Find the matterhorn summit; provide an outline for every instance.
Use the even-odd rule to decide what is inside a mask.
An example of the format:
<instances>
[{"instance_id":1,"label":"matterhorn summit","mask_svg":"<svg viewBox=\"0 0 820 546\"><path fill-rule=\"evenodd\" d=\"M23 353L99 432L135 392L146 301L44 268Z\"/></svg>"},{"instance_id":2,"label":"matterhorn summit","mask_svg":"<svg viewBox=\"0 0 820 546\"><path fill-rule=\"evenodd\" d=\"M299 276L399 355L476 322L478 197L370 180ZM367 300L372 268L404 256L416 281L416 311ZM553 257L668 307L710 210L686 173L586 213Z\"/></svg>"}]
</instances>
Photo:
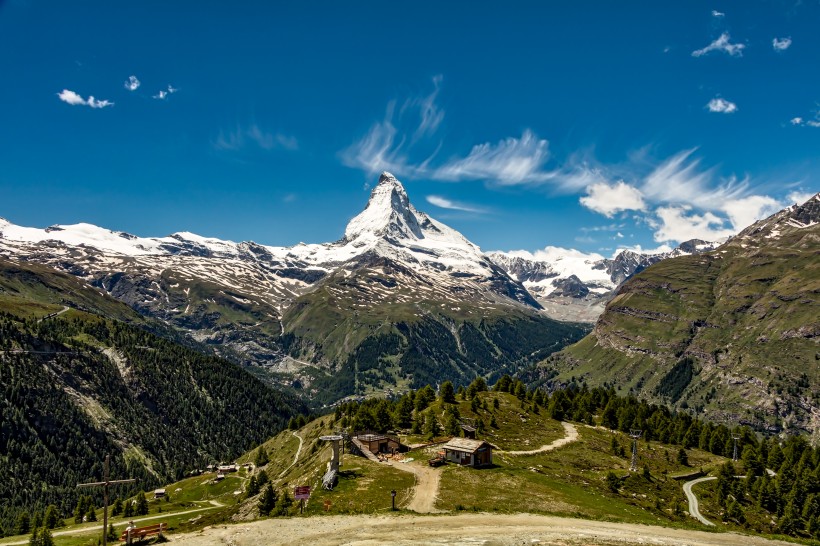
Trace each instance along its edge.
<instances>
[{"instance_id":1,"label":"matterhorn summit","mask_svg":"<svg viewBox=\"0 0 820 546\"><path fill-rule=\"evenodd\" d=\"M391 173L383 172L379 179L378 185L373 189L366 208L358 215L349 222L345 232L345 239L351 241L362 236L389 236L410 239L420 239L424 237L418 219L418 213L412 206L403 185Z\"/></svg>"}]
</instances>

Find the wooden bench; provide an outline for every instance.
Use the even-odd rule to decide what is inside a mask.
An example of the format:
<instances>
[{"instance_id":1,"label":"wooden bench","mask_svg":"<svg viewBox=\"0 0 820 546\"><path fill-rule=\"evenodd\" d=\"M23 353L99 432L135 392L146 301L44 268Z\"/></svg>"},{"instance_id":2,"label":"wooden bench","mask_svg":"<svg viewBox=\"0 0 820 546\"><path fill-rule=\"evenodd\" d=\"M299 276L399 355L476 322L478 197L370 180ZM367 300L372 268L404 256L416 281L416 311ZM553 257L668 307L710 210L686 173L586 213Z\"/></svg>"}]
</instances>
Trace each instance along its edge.
<instances>
[{"instance_id":1,"label":"wooden bench","mask_svg":"<svg viewBox=\"0 0 820 546\"><path fill-rule=\"evenodd\" d=\"M162 536L162 532L168 529L167 523L160 523L144 527L135 528L131 530L131 541L142 541L147 537L155 535ZM119 539L121 541L127 542L128 538L128 531L124 531L121 535Z\"/></svg>"}]
</instances>

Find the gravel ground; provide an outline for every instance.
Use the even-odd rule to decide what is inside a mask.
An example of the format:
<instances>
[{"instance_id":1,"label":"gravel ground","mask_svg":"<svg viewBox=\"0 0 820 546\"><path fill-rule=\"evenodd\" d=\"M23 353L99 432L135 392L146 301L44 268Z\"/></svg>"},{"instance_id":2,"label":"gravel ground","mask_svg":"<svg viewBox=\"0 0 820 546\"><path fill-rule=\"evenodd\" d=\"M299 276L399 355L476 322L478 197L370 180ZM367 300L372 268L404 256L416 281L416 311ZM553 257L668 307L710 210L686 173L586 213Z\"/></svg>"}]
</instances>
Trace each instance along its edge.
<instances>
[{"instance_id":1,"label":"gravel ground","mask_svg":"<svg viewBox=\"0 0 820 546\"><path fill-rule=\"evenodd\" d=\"M270 519L244 524L207 528L199 532L171 537L173 543L188 546L218 545L245 546L291 544L332 545L375 545L440 544L473 546L478 545L618 545L755 546L792 545L788 543L732 533L717 533L621 523L615 523L526 514L501 515L497 514L460 514L436 516L386 515L338 516Z\"/></svg>"}]
</instances>

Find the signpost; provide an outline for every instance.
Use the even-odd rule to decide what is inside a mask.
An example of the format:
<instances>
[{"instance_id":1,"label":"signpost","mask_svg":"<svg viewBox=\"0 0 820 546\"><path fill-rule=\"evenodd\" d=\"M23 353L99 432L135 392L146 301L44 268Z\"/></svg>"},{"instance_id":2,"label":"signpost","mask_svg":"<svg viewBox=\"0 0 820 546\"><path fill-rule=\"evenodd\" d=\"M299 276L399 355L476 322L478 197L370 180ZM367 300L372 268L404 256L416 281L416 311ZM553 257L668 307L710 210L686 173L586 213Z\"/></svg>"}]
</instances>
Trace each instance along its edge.
<instances>
[{"instance_id":1,"label":"signpost","mask_svg":"<svg viewBox=\"0 0 820 546\"><path fill-rule=\"evenodd\" d=\"M94 482L78 484L77 487L79 488L100 486L104 487L104 502L103 525L103 546L107 546L108 522L108 512L109 486L114 485L128 484L136 482L136 479L114 480L109 480L110 455L106 455L104 466L104 481L100 482Z\"/></svg>"},{"instance_id":2,"label":"signpost","mask_svg":"<svg viewBox=\"0 0 820 546\"><path fill-rule=\"evenodd\" d=\"M300 501L300 515L304 510L304 501L309 499L311 491L311 486L294 486L294 498Z\"/></svg>"}]
</instances>

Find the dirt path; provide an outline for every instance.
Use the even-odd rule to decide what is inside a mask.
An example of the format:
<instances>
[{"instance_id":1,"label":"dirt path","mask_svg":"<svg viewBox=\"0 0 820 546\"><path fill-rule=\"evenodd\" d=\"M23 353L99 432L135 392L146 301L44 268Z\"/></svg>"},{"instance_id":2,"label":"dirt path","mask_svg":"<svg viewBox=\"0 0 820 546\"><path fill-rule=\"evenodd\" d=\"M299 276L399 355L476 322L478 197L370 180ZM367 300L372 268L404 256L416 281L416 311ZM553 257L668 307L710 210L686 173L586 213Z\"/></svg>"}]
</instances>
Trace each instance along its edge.
<instances>
[{"instance_id":1,"label":"dirt path","mask_svg":"<svg viewBox=\"0 0 820 546\"><path fill-rule=\"evenodd\" d=\"M442 544L472 546L480 544L509 545L535 544L566 545L616 545L651 544L657 546L785 546L789 543L733 533L718 533L632 524L607 522L525 514L493 514L481 513L438 516L340 516L277 518L211 528L195 533L171 536L173 543L182 546L199 546L222 545L245 546L291 544L371 546L389 543L393 545L424 544Z\"/></svg>"},{"instance_id":2,"label":"dirt path","mask_svg":"<svg viewBox=\"0 0 820 546\"><path fill-rule=\"evenodd\" d=\"M225 505L213 500L209 501L213 506L177 512L166 512L161 515L146 517L136 517L131 520L136 524L156 520L168 519L169 517L196 513L216 509ZM101 531L103 528L102 524L94 526L86 527L62 531L52 531L52 537L90 533L94 531ZM25 540L13 542L2 543L2 546L24 545L29 543L30 539L26 538ZM114 523L120 530L124 530L123 525L127 524L127 521L122 520L115 522L109 520L109 523Z\"/></svg>"},{"instance_id":3,"label":"dirt path","mask_svg":"<svg viewBox=\"0 0 820 546\"><path fill-rule=\"evenodd\" d=\"M420 513L433 513L438 512L435 508L435 502L437 498L441 471L428 466L423 466L411 463L397 463L392 465L395 468L404 471L414 473L416 481L410 501L404 508Z\"/></svg>"},{"instance_id":4,"label":"dirt path","mask_svg":"<svg viewBox=\"0 0 820 546\"><path fill-rule=\"evenodd\" d=\"M541 447L533 450L503 451L499 451L497 452L509 455L531 455L550 451L570 443L578 440L578 432L576 428L573 424L566 422L561 422L565 432L565 436Z\"/></svg>"},{"instance_id":5,"label":"dirt path","mask_svg":"<svg viewBox=\"0 0 820 546\"><path fill-rule=\"evenodd\" d=\"M683 485L683 489L688 501L690 515L698 520L705 525L710 526L714 526L714 524L703 516L700 512L697 498L692 490L692 486L702 482L716 480L716 477L703 477L687 482Z\"/></svg>"},{"instance_id":6,"label":"dirt path","mask_svg":"<svg viewBox=\"0 0 820 546\"><path fill-rule=\"evenodd\" d=\"M303 445L303 440L294 430L291 434L299 440L299 446L295 455L292 463L285 469L280 473L278 477L283 477L287 472L291 468L296 464L300 455Z\"/></svg>"},{"instance_id":7,"label":"dirt path","mask_svg":"<svg viewBox=\"0 0 820 546\"><path fill-rule=\"evenodd\" d=\"M60 311L46 315L46 316L37 320L38 323L43 321L44 320L58 316L66 312L70 309L68 306L64 306Z\"/></svg>"}]
</instances>

